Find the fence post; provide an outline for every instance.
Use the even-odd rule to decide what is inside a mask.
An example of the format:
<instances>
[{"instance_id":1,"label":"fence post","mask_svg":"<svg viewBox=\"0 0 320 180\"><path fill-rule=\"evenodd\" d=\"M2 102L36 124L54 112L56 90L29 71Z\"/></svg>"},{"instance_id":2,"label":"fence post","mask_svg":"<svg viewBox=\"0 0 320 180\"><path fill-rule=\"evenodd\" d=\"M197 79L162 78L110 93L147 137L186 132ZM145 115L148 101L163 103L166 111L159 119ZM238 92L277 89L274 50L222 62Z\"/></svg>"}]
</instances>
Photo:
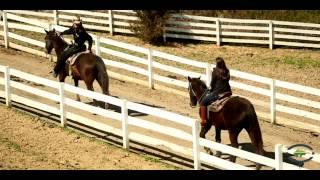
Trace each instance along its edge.
<instances>
[{"instance_id":1,"label":"fence post","mask_svg":"<svg viewBox=\"0 0 320 180\"><path fill-rule=\"evenodd\" d=\"M108 15L109 23L109 30L111 35L113 35L113 14L112 10L110 10L108 11L109 15L108 13L109 17Z\"/></svg>"},{"instance_id":2,"label":"fence post","mask_svg":"<svg viewBox=\"0 0 320 180\"><path fill-rule=\"evenodd\" d=\"M193 152L194 164L194 168L195 170L199 170L201 169L200 154L199 136L200 130L200 122L196 120L195 119L192 127L193 141Z\"/></svg>"},{"instance_id":3,"label":"fence post","mask_svg":"<svg viewBox=\"0 0 320 180\"><path fill-rule=\"evenodd\" d=\"M282 149L283 145L281 144L276 144L275 147L275 169L278 170L283 170L283 156Z\"/></svg>"},{"instance_id":4,"label":"fence post","mask_svg":"<svg viewBox=\"0 0 320 180\"><path fill-rule=\"evenodd\" d=\"M54 24L57 25L59 24L59 19L58 10L53 10L54 20Z\"/></svg>"},{"instance_id":5,"label":"fence post","mask_svg":"<svg viewBox=\"0 0 320 180\"><path fill-rule=\"evenodd\" d=\"M7 65L5 68L4 75L4 79L5 83L4 81L5 85L4 83L5 88L5 92L6 106L10 107L11 105L11 99L10 84L10 69Z\"/></svg>"},{"instance_id":6,"label":"fence post","mask_svg":"<svg viewBox=\"0 0 320 180\"><path fill-rule=\"evenodd\" d=\"M220 21L217 17L216 22L216 42L217 46L220 46L221 44L221 38L220 40L221 30Z\"/></svg>"},{"instance_id":7,"label":"fence post","mask_svg":"<svg viewBox=\"0 0 320 180\"><path fill-rule=\"evenodd\" d=\"M64 127L66 126L66 114L64 104L64 83L62 82L60 82L59 90L60 104L60 114L61 126Z\"/></svg>"},{"instance_id":8,"label":"fence post","mask_svg":"<svg viewBox=\"0 0 320 180\"><path fill-rule=\"evenodd\" d=\"M152 53L152 49L150 48L149 47L148 56L148 70L149 84L149 88L153 89L154 88L153 75L152 67L153 65Z\"/></svg>"},{"instance_id":9,"label":"fence post","mask_svg":"<svg viewBox=\"0 0 320 180\"><path fill-rule=\"evenodd\" d=\"M5 48L8 48L9 47L9 43L8 30L8 25L7 16L7 12L2 11L4 12L2 12L3 24L4 38Z\"/></svg>"},{"instance_id":10,"label":"fence post","mask_svg":"<svg viewBox=\"0 0 320 180\"><path fill-rule=\"evenodd\" d=\"M127 104L127 100L124 99L122 102L121 110L122 118L122 128L123 144L123 148L125 149L129 149L129 145L128 130L128 113Z\"/></svg>"},{"instance_id":11,"label":"fence post","mask_svg":"<svg viewBox=\"0 0 320 180\"><path fill-rule=\"evenodd\" d=\"M269 48L272 49L273 49L274 33L273 22L271 21L269 21Z\"/></svg>"},{"instance_id":12,"label":"fence post","mask_svg":"<svg viewBox=\"0 0 320 180\"><path fill-rule=\"evenodd\" d=\"M100 52L101 54L100 49L100 37L98 36L96 36L95 45L96 51L96 55L99 56L100 56Z\"/></svg>"},{"instance_id":13,"label":"fence post","mask_svg":"<svg viewBox=\"0 0 320 180\"><path fill-rule=\"evenodd\" d=\"M210 86L212 75L211 66L208 62L207 64L206 71L206 83L207 87L211 87Z\"/></svg>"},{"instance_id":14,"label":"fence post","mask_svg":"<svg viewBox=\"0 0 320 180\"><path fill-rule=\"evenodd\" d=\"M164 25L163 30L163 42L166 43L166 27Z\"/></svg>"},{"instance_id":15,"label":"fence post","mask_svg":"<svg viewBox=\"0 0 320 180\"><path fill-rule=\"evenodd\" d=\"M270 84L270 114L271 122L272 124L276 124L276 93L275 80L273 79L271 79Z\"/></svg>"}]
</instances>

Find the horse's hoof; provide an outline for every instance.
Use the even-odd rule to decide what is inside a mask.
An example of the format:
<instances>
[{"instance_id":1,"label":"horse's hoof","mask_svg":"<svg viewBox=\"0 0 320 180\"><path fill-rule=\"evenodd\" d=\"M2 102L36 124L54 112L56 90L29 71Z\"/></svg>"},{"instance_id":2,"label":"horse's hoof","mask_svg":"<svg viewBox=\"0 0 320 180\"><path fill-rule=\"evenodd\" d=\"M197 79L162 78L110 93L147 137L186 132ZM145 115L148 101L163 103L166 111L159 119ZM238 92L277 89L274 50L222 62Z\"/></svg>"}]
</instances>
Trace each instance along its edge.
<instances>
[{"instance_id":1,"label":"horse's hoof","mask_svg":"<svg viewBox=\"0 0 320 180\"><path fill-rule=\"evenodd\" d=\"M261 164L256 164L256 170L260 170L262 166Z\"/></svg>"},{"instance_id":2,"label":"horse's hoof","mask_svg":"<svg viewBox=\"0 0 320 180\"><path fill-rule=\"evenodd\" d=\"M229 159L229 161L235 163L236 159L234 156L231 156Z\"/></svg>"},{"instance_id":3,"label":"horse's hoof","mask_svg":"<svg viewBox=\"0 0 320 180\"><path fill-rule=\"evenodd\" d=\"M213 153L209 148L205 148L205 150L207 153L208 154L213 155Z\"/></svg>"},{"instance_id":4,"label":"horse's hoof","mask_svg":"<svg viewBox=\"0 0 320 180\"><path fill-rule=\"evenodd\" d=\"M217 157L221 157L222 153L219 151L217 151L215 155Z\"/></svg>"}]
</instances>

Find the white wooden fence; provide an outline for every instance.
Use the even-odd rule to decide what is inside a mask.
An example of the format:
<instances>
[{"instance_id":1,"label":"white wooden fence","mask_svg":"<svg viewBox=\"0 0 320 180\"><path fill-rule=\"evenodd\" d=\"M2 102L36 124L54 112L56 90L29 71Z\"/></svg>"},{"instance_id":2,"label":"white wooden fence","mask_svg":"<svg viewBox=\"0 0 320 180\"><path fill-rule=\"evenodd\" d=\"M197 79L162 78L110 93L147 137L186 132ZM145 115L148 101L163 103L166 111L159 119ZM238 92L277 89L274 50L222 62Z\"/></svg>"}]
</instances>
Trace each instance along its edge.
<instances>
[{"instance_id":1,"label":"white wooden fence","mask_svg":"<svg viewBox=\"0 0 320 180\"><path fill-rule=\"evenodd\" d=\"M61 115L62 125L65 125L65 118L73 119L85 124L85 122L93 127L120 135L126 133L128 128L125 121L131 122L138 119L133 117L128 117L125 115L128 108L138 111L147 110L142 112L157 116L171 118L164 110L160 112L156 109L129 102L118 100L111 100L100 94L76 88L69 85L52 85L49 80L29 75L25 73L14 70L12 75L27 79L29 81L35 81L54 88L59 88L60 96L55 95L39 90L28 88L22 85L18 86L16 82L5 80L5 91L1 93L6 99L7 105L10 105L11 99L39 109L44 109L52 113ZM247 152L239 150L229 151L227 146L220 146L220 144L201 139L194 134L198 134L198 121L178 121L185 124L193 128L193 135L190 135L170 129L164 129L152 123L137 121L136 126L140 122L154 130L158 130L168 135L178 135L178 137L183 137L194 142L199 141L199 145L197 143L193 143L195 162L195 169L200 168L198 159L206 161L204 159L214 160L222 166L226 168L237 168L226 161L226 166L222 165L224 161L215 157L211 157L206 154L200 153L199 146L204 146L209 147L250 160L258 159L257 155L253 157L247 157ZM97 52L101 52L105 51L137 62L140 60L150 66L155 64L150 62L153 56L157 56L164 57L170 60L188 64L192 66L206 67L207 76L199 73L190 72L173 67L167 66L163 66L167 69L170 69L177 72L184 73L184 75L202 75L203 78L209 80L210 65L160 52L147 49L107 39L94 37L97 45L105 43L147 54L149 55L147 59L139 58L129 54L115 51L105 48L96 48ZM60 101L64 101L66 105L80 107L90 112L109 117L116 117L119 119L123 119L122 123L124 128L120 131L113 128L91 120L86 121L87 119L71 113L72 112L65 112L64 107L62 102L59 110L43 104L20 97L10 93L10 88L11 83L15 87L38 95L42 95L52 100ZM65 90L80 94L87 97L99 99L122 107L122 115L100 109L98 110L88 105L78 103L70 99L62 98ZM160 140L154 143L153 138L133 133L128 135L123 135L124 139L124 147L128 147L128 139L132 138L138 141L144 139L153 145L164 144L172 149L184 154L192 154L192 149L180 148L177 145L168 143ZM63 27L55 26L28 21L32 26L20 26L3 21L3 23L9 27L12 25L16 28L34 32L44 33L43 28L52 28L63 29ZM40 55L47 56L43 52L32 48L28 48L11 42L7 42L10 47ZM259 82L269 81L270 79L236 71L230 72L238 76L243 76L251 80L256 80ZM29 38L25 39L14 33L8 34L8 39L13 36L20 40L28 42L37 46L44 47L44 43L40 41L34 40ZM115 65L119 67L123 65L126 67L134 67L128 65L110 60L105 60L107 65ZM0 70L5 73L5 79L8 79L11 72L8 68L1 67ZM273 165L267 159L266 162L258 162L272 167L276 167L281 170L279 163ZM21 17L8 15L9 18L13 18L17 21ZM152 68L148 68L148 75L152 74ZM181 82L180 85L185 88L185 82ZM140 72L141 68L136 68L135 71ZM153 82L153 78L149 78L149 82ZM41 27L40 29L36 29L35 25ZM176 120L183 116L172 118ZM302 88L299 85L296 89ZM314 89L310 89L314 94ZM289 165L289 169L294 167ZM159 62L157 65L162 66ZM246 88L249 86L242 85ZM244 153L245 155L240 155Z\"/></svg>"},{"instance_id":2,"label":"white wooden fence","mask_svg":"<svg viewBox=\"0 0 320 180\"><path fill-rule=\"evenodd\" d=\"M221 169L240 170L250 170L251 168L238 164L233 163L201 152L201 147L206 147L221 151L230 154L280 170L285 169L299 170L306 169L283 162L281 145L276 145L275 151L277 155L276 159L272 159L225 145L210 141L199 137L200 124L197 120L166 111L128 101L124 99L120 99L83 89L71 85L50 80L4 66L0 66L0 73L4 73L4 78L0 77L0 85L4 85L4 91L0 90L0 97L5 98L7 106L10 106L12 101L18 102L31 107L60 116L61 126L66 127L69 119L100 130L123 137L123 148L129 149L131 140L154 146L162 145L177 153L180 153L193 158L194 162L194 169L201 169L201 162L209 164ZM90 98L95 99L121 107L121 113L114 112L96 107L80 102L71 99L65 96L65 92L75 93ZM192 133L190 134L182 130L156 123L150 122L140 118L133 117L128 114L128 110L132 110L154 116L192 128ZM130 126L135 126L184 140L192 142L192 148L186 147L162 140L156 137L152 137L128 130ZM122 125L120 129L111 126L106 123L98 122L78 114L65 107L71 107L99 115L113 120L120 121ZM13 93L12 88L16 89L60 103L59 108L33 100L29 98ZM13 76L58 90L58 94L27 85L21 82L16 82L10 78Z\"/></svg>"},{"instance_id":3,"label":"white wooden fence","mask_svg":"<svg viewBox=\"0 0 320 180\"><path fill-rule=\"evenodd\" d=\"M144 76L148 78L148 83L134 78L125 76L121 74L109 71L111 77L129 80L135 79L134 81L150 87L154 87L160 89L164 89L159 83L163 83L178 88L183 88L184 92L176 89L168 88L165 89L173 93L177 93L181 95L187 96L187 85L186 76L200 77L209 84L211 76L212 65L210 64L176 56L151 49L148 49L120 42L106 38L102 38L92 35L94 39L95 43L94 49L96 49L96 53L104 58L104 61L107 66L131 72ZM293 121L283 116L279 116L277 112L283 113L311 121L317 122L320 121L320 117L319 113L313 112L295 107L289 107L292 105L301 105L309 108L320 109L320 103L312 99L308 99L282 93L277 90L283 88L301 93L308 94L319 97L320 93L319 89L273 79L238 71L231 69L231 76L264 85L264 87L249 85L238 80L233 80L230 82L233 89L237 89L260 95L270 100L255 99L247 97L254 104L263 108L267 109L269 113L258 111L258 116L268 119L273 123L288 125L320 133L320 127L313 124L297 121ZM54 28L61 31L67 28L40 22L9 13L3 12L4 21L2 22L4 39L3 44L10 47L45 57L47 56L44 52L44 44L43 40L39 41L10 32L10 29L17 29L45 34L43 28L48 29ZM178 75L185 78L181 80L167 76L161 75L156 71L160 71ZM38 50L18 44L17 41L22 41L36 47L41 47L43 50ZM281 105L276 100L287 101L288 105ZM112 59L105 59L106 55L117 57ZM111 46L123 49L121 50L116 50L109 48ZM9 41L10 38L16 40L15 42ZM182 67L177 67L176 64L182 64ZM126 60L120 62L117 58ZM166 65L166 63L173 63L173 65ZM132 62L140 65L131 65ZM197 72L191 69L198 68ZM163 61L157 61L158 57ZM11 23L10 19L16 21ZM130 52L124 51L129 50Z\"/></svg>"},{"instance_id":4,"label":"white wooden fence","mask_svg":"<svg viewBox=\"0 0 320 180\"><path fill-rule=\"evenodd\" d=\"M165 27L164 38L171 38L188 39L208 41L213 41L219 46L223 43L234 43L267 45L273 50L274 45L316 48L320 48L320 24L295 22L264 20L238 19L221 18L200 16L195 16L183 14L172 14ZM8 10L7 12L37 17L38 18L46 18L51 23L67 26L71 25L71 21L75 15L81 15L86 28L91 29L109 32L111 35L115 32L131 34L133 33L129 27L129 23L138 20L134 11L128 10L109 10L105 12L95 12L79 10L56 10L44 12L25 11L17 10Z\"/></svg>"}]
</instances>

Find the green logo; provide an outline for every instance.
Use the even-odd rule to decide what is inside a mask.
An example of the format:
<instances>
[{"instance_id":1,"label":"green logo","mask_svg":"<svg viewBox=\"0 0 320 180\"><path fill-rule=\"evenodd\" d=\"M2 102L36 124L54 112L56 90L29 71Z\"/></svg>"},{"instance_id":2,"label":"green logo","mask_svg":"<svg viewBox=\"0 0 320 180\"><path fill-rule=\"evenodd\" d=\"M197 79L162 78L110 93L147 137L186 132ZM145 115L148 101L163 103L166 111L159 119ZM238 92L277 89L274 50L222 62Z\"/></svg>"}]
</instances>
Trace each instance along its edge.
<instances>
[{"instance_id":1,"label":"green logo","mask_svg":"<svg viewBox=\"0 0 320 180\"><path fill-rule=\"evenodd\" d=\"M313 157L314 153L312 148L310 146L303 144L295 144L297 145L293 145L288 148L288 151L291 150L293 151L293 153L288 153L293 155L288 157L288 160L293 163L299 165L303 166L304 162L310 161Z\"/></svg>"},{"instance_id":2,"label":"green logo","mask_svg":"<svg viewBox=\"0 0 320 180\"><path fill-rule=\"evenodd\" d=\"M296 149L294 153L294 156L298 157L302 157L307 154L306 153L303 149L302 149Z\"/></svg>"}]
</instances>

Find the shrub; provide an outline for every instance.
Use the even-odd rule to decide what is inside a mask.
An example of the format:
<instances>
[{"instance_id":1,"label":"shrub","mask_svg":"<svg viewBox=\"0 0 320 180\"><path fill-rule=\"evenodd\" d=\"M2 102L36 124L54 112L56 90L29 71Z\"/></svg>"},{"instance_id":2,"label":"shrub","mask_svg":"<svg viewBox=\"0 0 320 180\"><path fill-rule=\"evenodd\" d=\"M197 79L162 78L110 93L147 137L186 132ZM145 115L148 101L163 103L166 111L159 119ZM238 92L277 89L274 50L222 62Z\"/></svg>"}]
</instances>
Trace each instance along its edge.
<instances>
[{"instance_id":1,"label":"shrub","mask_svg":"<svg viewBox=\"0 0 320 180\"><path fill-rule=\"evenodd\" d=\"M168 15L169 12L166 10L135 10L136 13L139 20L132 23L130 23L130 27L133 32L142 40L151 44L157 45L161 43L163 43L163 37L162 39L165 23L169 16Z\"/></svg>"}]
</instances>

